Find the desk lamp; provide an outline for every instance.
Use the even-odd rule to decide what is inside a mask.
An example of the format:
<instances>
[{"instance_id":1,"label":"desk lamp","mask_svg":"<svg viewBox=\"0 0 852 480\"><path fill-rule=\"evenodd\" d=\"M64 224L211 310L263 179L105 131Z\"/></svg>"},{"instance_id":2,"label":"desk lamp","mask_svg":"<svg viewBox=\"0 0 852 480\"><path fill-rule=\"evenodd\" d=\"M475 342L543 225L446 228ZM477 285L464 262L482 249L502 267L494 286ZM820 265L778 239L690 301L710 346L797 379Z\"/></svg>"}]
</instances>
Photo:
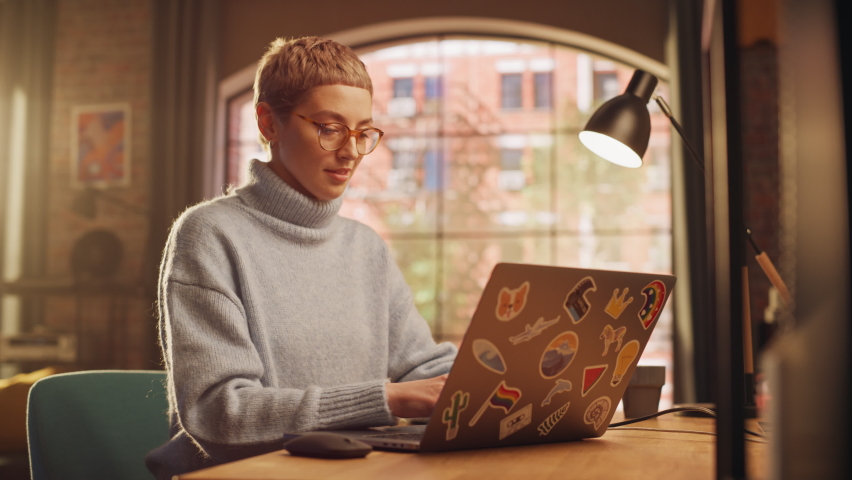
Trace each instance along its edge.
<instances>
[{"instance_id":1,"label":"desk lamp","mask_svg":"<svg viewBox=\"0 0 852 480\"><path fill-rule=\"evenodd\" d=\"M673 116L669 106L662 97L653 93L658 82L657 78L650 73L637 69L623 94L615 97L603 104L592 116L579 136L580 141L592 152L613 163L630 168L638 168L643 164L642 158L647 150L650 134L650 115L646 107L647 103L652 99L658 104L661 110L674 126L701 172L706 175L703 161L686 137L681 126ZM749 242L755 250L758 263L772 284L778 291L786 306L790 307L792 296L773 264L766 254L760 250L752 238L749 229L744 228Z\"/></svg>"},{"instance_id":2,"label":"desk lamp","mask_svg":"<svg viewBox=\"0 0 852 480\"><path fill-rule=\"evenodd\" d=\"M613 163L630 168L638 168L643 164L642 159L648 147L651 128L650 115L646 107L651 98L655 101L677 131L702 174L707 175L703 161L686 137L680 125L673 116L670 108L663 98L653 93L659 80L650 73L636 69L624 93L606 102L592 115L584 129L579 134L580 141L592 152ZM748 416L755 417L753 367L751 361L750 318L747 309L748 302L747 279L744 268L744 312L742 325L744 333L744 364L742 369L744 376L745 395L741 407ZM785 304L789 307L792 300L790 293L768 256L758 248L751 236L749 229L743 227L749 242L755 250L758 263L773 285L778 291Z\"/></svg>"}]
</instances>

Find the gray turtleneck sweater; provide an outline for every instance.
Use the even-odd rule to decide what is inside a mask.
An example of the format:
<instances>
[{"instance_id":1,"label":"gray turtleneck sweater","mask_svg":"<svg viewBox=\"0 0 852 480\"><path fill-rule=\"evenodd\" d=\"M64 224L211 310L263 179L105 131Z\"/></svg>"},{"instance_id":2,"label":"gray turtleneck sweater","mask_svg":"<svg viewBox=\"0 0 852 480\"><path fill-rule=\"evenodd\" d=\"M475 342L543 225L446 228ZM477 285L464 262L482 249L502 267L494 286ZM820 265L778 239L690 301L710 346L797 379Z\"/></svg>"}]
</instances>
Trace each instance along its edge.
<instances>
[{"instance_id":1,"label":"gray turtleneck sweater","mask_svg":"<svg viewBox=\"0 0 852 480\"><path fill-rule=\"evenodd\" d=\"M159 332L168 379L171 439L146 457L148 468L160 478L279 449L284 432L385 425L396 422L387 405L385 383L423 379L449 372L456 351L452 344L435 345L426 323L415 309L409 289L382 239L366 225L337 216L342 199L322 203L308 198L286 185L264 162L252 162L249 183L231 194L190 208L173 225L161 266L159 288Z\"/></svg>"}]
</instances>

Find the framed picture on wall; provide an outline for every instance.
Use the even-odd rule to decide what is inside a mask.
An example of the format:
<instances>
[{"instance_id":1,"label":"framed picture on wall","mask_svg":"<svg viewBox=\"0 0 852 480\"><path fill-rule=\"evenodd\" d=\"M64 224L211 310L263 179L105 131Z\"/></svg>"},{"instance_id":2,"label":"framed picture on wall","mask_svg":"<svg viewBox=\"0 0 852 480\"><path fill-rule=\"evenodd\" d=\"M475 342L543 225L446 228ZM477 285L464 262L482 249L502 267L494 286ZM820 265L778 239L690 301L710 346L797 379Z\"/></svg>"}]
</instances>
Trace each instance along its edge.
<instances>
[{"instance_id":1,"label":"framed picture on wall","mask_svg":"<svg viewBox=\"0 0 852 480\"><path fill-rule=\"evenodd\" d=\"M72 109L71 132L71 168L72 184L77 187L104 188L129 185L130 180L130 164L131 160L130 143L131 109L128 103L77 106Z\"/></svg>"}]
</instances>

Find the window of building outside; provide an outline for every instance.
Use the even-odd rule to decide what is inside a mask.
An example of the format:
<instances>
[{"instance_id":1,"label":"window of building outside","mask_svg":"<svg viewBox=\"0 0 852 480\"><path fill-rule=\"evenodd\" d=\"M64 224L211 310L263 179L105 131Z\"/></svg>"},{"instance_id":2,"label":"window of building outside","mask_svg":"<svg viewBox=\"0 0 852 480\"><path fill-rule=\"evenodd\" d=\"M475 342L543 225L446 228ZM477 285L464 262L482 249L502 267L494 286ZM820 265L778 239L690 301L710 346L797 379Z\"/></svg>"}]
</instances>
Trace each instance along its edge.
<instances>
[{"instance_id":1,"label":"window of building outside","mask_svg":"<svg viewBox=\"0 0 852 480\"><path fill-rule=\"evenodd\" d=\"M502 96L501 107L504 109L518 109L522 108L523 99L522 94L522 74L518 73L513 73L511 74L503 74L501 78L501 92Z\"/></svg>"},{"instance_id":2,"label":"window of building outside","mask_svg":"<svg viewBox=\"0 0 852 480\"><path fill-rule=\"evenodd\" d=\"M623 92L635 68L566 45L510 39L436 36L360 51L374 84L373 124L387 133L376 151L364 158L345 195L341 214L371 225L388 243L412 290L417 308L429 323L436 339L460 342L493 266L499 262L517 262L643 272L672 273L670 126L661 112L651 108L652 134L643 169L624 169L595 157L579 143L577 135L593 111L606 100ZM229 102L228 180L233 184L243 183L249 158L266 158L258 144L250 92ZM671 301L662 314L640 362L672 367ZM671 403L671 380L664 389L661 407ZM663 82L656 91L667 96L667 85Z\"/></svg>"},{"instance_id":3,"label":"window of building outside","mask_svg":"<svg viewBox=\"0 0 852 480\"><path fill-rule=\"evenodd\" d=\"M534 74L534 106L538 109L548 109L552 108L552 72L539 72Z\"/></svg>"}]
</instances>

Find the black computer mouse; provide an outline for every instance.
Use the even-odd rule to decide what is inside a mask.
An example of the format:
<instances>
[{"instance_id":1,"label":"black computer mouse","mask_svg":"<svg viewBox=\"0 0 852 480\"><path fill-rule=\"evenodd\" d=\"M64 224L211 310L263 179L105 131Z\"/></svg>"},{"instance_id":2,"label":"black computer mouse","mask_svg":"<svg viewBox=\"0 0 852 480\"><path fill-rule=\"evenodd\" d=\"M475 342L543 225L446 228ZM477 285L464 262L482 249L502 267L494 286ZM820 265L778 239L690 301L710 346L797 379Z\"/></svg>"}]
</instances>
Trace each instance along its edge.
<instances>
[{"instance_id":1,"label":"black computer mouse","mask_svg":"<svg viewBox=\"0 0 852 480\"><path fill-rule=\"evenodd\" d=\"M326 432L310 432L285 442L283 448L287 450L291 455L331 459L362 458L372 451L372 447L365 443L339 434Z\"/></svg>"}]
</instances>

